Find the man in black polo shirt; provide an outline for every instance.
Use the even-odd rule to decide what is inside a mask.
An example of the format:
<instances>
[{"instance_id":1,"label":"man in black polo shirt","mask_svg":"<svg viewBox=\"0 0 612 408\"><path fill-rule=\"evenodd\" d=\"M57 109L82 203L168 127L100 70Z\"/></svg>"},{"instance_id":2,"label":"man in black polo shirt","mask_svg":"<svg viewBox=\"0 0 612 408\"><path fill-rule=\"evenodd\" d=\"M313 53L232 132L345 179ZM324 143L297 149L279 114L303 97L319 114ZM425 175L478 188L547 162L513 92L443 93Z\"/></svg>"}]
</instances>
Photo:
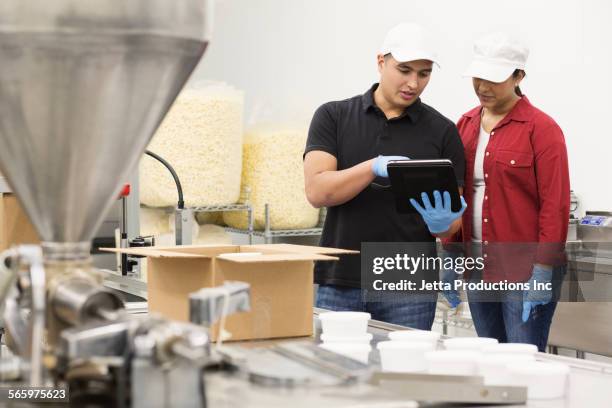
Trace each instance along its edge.
<instances>
[{"instance_id":1,"label":"man in black polo shirt","mask_svg":"<svg viewBox=\"0 0 612 408\"><path fill-rule=\"evenodd\" d=\"M419 99L428 82L436 59L421 27L414 24L403 23L390 30L377 57L380 83L374 85L364 94L349 99L327 103L318 108L312 120L304 156L305 186L307 198L314 207L329 207L321 240L321 246L360 250L361 242L414 242L435 244L435 237L450 236L460 228L461 212L455 213L438 205L427 206L420 214L400 214L396 212L394 197L387 191L375 188L370 184L388 185L387 162L398 157L417 159L449 159L453 162L459 186L463 185L464 163L464 150L455 124ZM383 302L363 302L359 256L342 256L339 262L318 262L315 267L315 281L319 284L316 306L332 310L353 310L370 312L375 319L426 330L431 329L435 313L436 297L428 297L427 301Z\"/></svg>"}]
</instances>

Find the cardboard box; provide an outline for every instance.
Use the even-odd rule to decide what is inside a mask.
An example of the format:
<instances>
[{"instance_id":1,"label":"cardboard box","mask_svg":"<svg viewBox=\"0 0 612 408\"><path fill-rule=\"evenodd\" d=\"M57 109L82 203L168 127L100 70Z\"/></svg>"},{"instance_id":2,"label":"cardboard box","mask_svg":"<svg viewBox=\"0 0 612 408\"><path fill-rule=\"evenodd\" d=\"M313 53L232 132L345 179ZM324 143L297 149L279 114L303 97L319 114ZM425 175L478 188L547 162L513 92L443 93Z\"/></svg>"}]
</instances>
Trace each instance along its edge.
<instances>
[{"instance_id":1,"label":"cardboard box","mask_svg":"<svg viewBox=\"0 0 612 408\"><path fill-rule=\"evenodd\" d=\"M28 217L22 209L15 195L10 193L0 193L0 251L4 251L14 245L27 244L38 244L40 241L38 235Z\"/></svg>"},{"instance_id":2,"label":"cardboard box","mask_svg":"<svg viewBox=\"0 0 612 408\"><path fill-rule=\"evenodd\" d=\"M168 318L184 321L189 319L188 295L201 288L221 285L224 280L235 280L251 284L251 311L235 314L227 318L225 329L233 334L231 340L262 339L285 337L310 336L313 332L313 261L335 261L339 259L329 255L358 253L350 250L283 244L264 245L186 246L159 248L104 249L109 251L148 256L148 301L149 311L159 313Z\"/></svg>"}]
</instances>

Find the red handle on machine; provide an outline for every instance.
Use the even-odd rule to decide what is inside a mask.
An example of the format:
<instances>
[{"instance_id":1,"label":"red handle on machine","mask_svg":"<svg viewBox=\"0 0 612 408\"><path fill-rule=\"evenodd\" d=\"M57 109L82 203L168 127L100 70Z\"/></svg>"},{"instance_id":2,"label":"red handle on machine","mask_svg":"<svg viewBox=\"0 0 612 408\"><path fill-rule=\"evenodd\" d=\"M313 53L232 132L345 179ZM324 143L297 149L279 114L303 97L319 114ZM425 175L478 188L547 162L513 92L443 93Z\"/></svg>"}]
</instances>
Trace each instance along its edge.
<instances>
[{"instance_id":1,"label":"red handle on machine","mask_svg":"<svg viewBox=\"0 0 612 408\"><path fill-rule=\"evenodd\" d=\"M119 194L118 199L121 199L128 196L130 193L130 184L124 184L123 188L122 189Z\"/></svg>"}]
</instances>

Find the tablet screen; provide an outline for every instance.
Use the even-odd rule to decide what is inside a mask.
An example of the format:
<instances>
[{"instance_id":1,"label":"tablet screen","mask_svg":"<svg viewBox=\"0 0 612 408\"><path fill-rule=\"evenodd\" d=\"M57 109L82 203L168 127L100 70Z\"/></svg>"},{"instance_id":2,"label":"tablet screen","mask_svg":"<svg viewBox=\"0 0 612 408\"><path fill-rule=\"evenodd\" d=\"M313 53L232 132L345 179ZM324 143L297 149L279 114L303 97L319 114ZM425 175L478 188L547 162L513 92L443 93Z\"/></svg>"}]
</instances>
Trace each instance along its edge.
<instances>
[{"instance_id":1,"label":"tablet screen","mask_svg":"<svg viewBox=\"0 0 612 408\"><path fill-rule=\"evenodd\" d=\"M389 177L391 184L391 188L395 196L397 211L401 213L415 213L417 212L410 203L410 198L414 199L422 205L421 193L424 192L428 194L432 207L434 204L433 191L437 190L441 193L445 191L449 192L451 196L451 208L455 213L461 209L461 203L454 169L450 160L410 160L404 161L390 162L388 166Z\"/></svg>"}]
</instances>

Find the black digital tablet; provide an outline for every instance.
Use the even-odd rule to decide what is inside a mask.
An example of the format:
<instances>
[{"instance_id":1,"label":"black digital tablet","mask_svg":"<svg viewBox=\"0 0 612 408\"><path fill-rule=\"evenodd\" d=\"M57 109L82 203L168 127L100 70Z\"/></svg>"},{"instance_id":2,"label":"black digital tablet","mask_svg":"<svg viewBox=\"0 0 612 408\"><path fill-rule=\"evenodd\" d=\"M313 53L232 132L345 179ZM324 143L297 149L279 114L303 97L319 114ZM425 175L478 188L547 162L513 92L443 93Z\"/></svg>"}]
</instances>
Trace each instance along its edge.
<instances>
[{"instance_id":1,"label":"black digital tablet","mask_svg":"<svg viewBox=\"0 0 612 408\"><path fill-rule=\"evenodd\" d=\"M455 174L452 162L446 159L439 159L435 160L404 160L390 161L387 167L392 191L395 197L397 211L400 213L417 213L416 209L412 206L409 200L412 198L422 205L421 192L427 192L432 206L434 206L434 202L433 191L438 190L441 194L445 191L449 191L451 198L451 208L453 212L461 211L462 206Z\"/></svg>"}]
</instances>

